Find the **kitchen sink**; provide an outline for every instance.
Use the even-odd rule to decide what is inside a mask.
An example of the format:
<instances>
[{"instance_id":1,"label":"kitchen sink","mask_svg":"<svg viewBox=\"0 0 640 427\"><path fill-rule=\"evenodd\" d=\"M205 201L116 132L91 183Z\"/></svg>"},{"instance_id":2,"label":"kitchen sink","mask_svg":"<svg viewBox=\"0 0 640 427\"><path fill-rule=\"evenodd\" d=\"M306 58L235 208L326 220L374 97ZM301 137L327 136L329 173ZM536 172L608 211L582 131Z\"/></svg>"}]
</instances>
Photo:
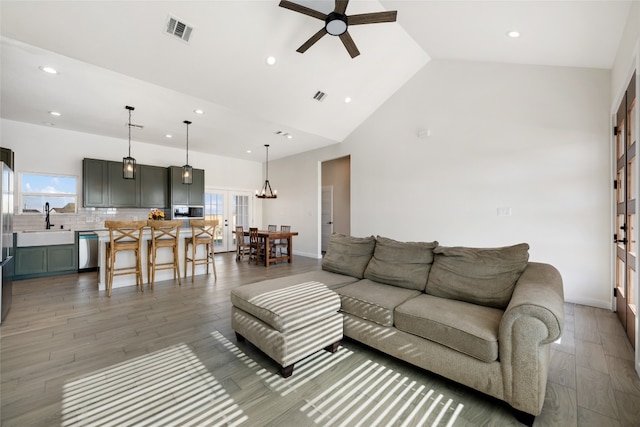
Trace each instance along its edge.
<instances>
[{"instance_id":1,"label":"kitchen sink","mask_svg":"<svg viewBox=\"0 0 640 427\"><path fill-rule=\"evenodd\" d=\"M75 233L69 229L51 229L49 230L23 231L16 233L17 237L17 247L44 246L58 245L75 244Z\"/></svg>"}]
</instances>

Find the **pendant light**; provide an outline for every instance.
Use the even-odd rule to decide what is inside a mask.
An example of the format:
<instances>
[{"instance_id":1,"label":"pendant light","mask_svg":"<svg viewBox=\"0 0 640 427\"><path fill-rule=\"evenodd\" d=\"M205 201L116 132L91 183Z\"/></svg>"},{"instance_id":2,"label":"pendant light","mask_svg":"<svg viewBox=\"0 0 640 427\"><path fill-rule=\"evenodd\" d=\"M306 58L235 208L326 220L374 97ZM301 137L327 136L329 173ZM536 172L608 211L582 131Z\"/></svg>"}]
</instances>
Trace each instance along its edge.
<instances>
[{"instance_id":1,"label":"pendant light","mask_svg":"<svg viewBox=\"0 0 640 427\"><path fill-rule=\"evenodd\" d=\"M128 143L129 147L128 156L123 158L123 179L135 179L136 165L136 160L131 157L131 126L132 128L131 119L131 113L135 108L131 106L124 106L129 111L128 134Z\"/></svg>"},{"instance_id":2,"label":"pendant light","mask_svg":"<svg viewBox=\"0 0 640 427\"><path fill-rule=\"evenodd\" d=\"M188 156L189 145L188 144L189 140L188 139L188 130L189 126L192 122L186 120L182 122L187 125L186 138L186 164L182 168L182 183L189 185L193 183L193 169L191 165L189 165Z\"/></svg>"},{"instance_id":3,"label":"pendant light","mask_svg":"<svg viewBox=\"0 0 640 427\"><path fill-rule=\"evenodd\" d=\"M268 152L269 144L265 144L266 150L266 177L265 182L260 192L256 190L256 197L264 199L273 199L277 198L277 190L273 191L270 185L268 177Z\"/></svg>"}]
</instances>

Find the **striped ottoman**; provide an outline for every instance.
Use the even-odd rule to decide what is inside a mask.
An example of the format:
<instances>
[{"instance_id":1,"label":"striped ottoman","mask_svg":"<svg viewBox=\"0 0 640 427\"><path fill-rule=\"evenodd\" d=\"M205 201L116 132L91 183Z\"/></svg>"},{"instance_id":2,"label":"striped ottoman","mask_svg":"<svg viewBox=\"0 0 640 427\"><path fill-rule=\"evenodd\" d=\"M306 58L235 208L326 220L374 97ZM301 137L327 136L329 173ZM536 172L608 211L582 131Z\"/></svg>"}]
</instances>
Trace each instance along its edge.
<instances>
[{"instance_id":1,"label":"striped ottoman","mask_svg":"<svg viewBox=\"0 0 640 427\"><path fill-rule=\"evenodd\" d=\"M231 291L232 313L232 327L239 342L246 339L282 366L281 373L284 378L289 377L293 372L294 363L322 349L335 352L343 335L343 319L340 310L340 299L338 295L323 284L315 281L291 285L278 280L268 280L236 288Z\"/></svg>"}]
</instances>

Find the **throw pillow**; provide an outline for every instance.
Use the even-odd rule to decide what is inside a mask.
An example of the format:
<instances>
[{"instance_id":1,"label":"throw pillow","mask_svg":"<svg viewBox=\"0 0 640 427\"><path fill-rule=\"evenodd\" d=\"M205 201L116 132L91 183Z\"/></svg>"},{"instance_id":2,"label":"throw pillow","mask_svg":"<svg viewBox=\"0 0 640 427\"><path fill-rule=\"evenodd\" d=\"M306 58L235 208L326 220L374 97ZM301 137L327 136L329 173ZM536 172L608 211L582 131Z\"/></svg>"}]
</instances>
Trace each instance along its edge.
<instances>
[{"instance_id":1,"label":"throw pillow","mask_svg":"<svg viewBox=\"0 0 640 427\"><path fill-rule=\"evenodd\" d=\"M431 266L434 258L433 251L437 246L439 242L401 242L388 238L377 236L374 254L364 273L365 278L382 283L414 290L424 291Z\"/></svg>"},{"instance_id":2,"label":"throw pillow","mask_svg":"<svg viewBox=\"0 0 640 427\"><path fill-rule=\"evenodd\" d=\"M512 246L497 248L438 247L434 250L435 258L426 286L426 292L435 296L464 301L490 307L505 309L509 302L515 285L519 277L527 265L529 244L524 243Z\"/></svg>"},{"instance_id":3,"label":"throw pillow","mask_svg":"<svg viewBox=\"0 0 640 427\"><path fill-rule=\"evenodd\" d=\"M375 238L372 236L361 238L335 233L331 236L330 242L322 263L322 269L331 272L347 275L361 279L374 251L375 243Z\"/></svg>"}]
</instances>

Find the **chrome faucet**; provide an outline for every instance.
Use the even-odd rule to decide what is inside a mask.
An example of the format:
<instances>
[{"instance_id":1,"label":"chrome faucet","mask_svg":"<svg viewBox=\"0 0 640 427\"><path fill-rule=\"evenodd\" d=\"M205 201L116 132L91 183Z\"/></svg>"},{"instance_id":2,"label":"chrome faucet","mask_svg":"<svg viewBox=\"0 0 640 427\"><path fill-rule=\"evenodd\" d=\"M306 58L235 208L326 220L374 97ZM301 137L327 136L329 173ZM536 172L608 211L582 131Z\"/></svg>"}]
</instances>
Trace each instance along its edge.
<instances>
[{"instance_id":1,"label":"chrome faucet","mask_svg":"<svg viewBox=\"0 0 640 427\"><path fill-rule=\"evenodd\" d=\"M54 226L54 224L51 224L50 221L50 207L49 202L46 202L45 205L45 214L46 230L51 229L52 226Z\"/></svg>"}]
</instances>

